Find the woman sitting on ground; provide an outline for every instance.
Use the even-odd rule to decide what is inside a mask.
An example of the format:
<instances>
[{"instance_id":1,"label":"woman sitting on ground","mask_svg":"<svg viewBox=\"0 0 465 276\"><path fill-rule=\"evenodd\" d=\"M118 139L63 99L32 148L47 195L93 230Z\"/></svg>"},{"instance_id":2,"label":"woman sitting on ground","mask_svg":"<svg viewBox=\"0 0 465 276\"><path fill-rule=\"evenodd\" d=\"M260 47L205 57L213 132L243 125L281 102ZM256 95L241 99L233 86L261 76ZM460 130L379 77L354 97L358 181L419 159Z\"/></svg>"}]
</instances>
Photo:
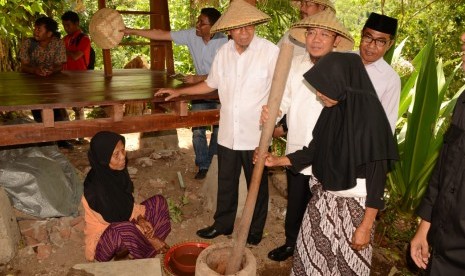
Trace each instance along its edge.
<instances>
[{"instance_id":1,"label":"woman sitting on ground","mask_svg":"<svg viewBox=\"0 0 465 276\"><path fill-rule=\"evenodd\" d=\"M96 134L91 140L88 155L91 168L84 182L84 193L82 200L85 211L85 257L90 261L109 261L114 257L122 252L128 252L130 257L137 259L153 257L159 253L165 253L169 247L164 241L171 229L169 212L167 203L164 197L160 195L153 196L140 204L134 202L133 192L134 188L126 166L127 162L125 148L125 137L113 132L103 131Z\"/></svg>"}]
</instances>

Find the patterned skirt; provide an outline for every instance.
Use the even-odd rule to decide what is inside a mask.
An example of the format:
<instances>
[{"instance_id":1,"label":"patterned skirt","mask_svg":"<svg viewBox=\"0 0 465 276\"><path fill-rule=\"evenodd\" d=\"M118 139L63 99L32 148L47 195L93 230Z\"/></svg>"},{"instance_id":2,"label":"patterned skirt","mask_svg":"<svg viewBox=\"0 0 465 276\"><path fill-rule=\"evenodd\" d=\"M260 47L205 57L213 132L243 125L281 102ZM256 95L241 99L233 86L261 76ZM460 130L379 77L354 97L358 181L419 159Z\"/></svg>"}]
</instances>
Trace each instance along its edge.
<instances>
[{"instance_id":1,"label":"patterned skirt","mask_svg":"<svg viewBox=\"0 0 465 276\"><path fill-rule=\"evenodd\" d=\"M103 233L97 245L95 255L95 260L102 262L109 261L118 253L126 249L133 258L138 259L154 257L158 253L148 240L133 222L125 222L111 223ZM146 206L145 219L152 224L154 231L153 236L163 241L171 231L171 226L168 205L166 199L159 194L148 199L141 203Z\"/></svg>"},{"instance_id":2,"label":"patterned skirt","mask_svg":"<svg viewBox=\"0 0 465 276\"><path fill-rule=\"evenodd\" d=\"M340 197L323 190L321 184L315 178L311 178L310 181L311 190L313 195L307 207L298 236L296 248L294 254L293 264L291 275L298 276L313 275L369 275L371 266L372 248L371 243L366 249L358 251L350 247L353 233L363 220L365 208L365 198L344 197ZM372 239L374 233L372 229Z\"/></svg>"}]
</instances>

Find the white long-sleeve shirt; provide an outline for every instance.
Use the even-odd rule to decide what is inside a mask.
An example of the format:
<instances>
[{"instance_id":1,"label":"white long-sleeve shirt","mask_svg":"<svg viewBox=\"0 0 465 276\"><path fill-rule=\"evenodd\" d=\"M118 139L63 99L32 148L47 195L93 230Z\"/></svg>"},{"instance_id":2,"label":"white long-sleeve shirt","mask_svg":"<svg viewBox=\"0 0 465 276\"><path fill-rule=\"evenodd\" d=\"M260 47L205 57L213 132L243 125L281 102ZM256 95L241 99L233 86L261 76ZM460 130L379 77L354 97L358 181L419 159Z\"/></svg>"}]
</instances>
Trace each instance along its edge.
<instances>
[{"instance_id":1,"label":"white long-sleeve shirt","mask_svg":"<svg viewBox=\"0 0 465 276\"><path fill-rule=\"evenodd\" d=\"M394 134L395 127L398 117L399 102L400 100L401 83L400 78L396 71L382 58L370 64L365 66L366 70L375 89L379 99L384 109L390 124L391 128Z\"/></svg>"},{"instance_id":2,"label":"white long-sleeve shirt","mask_svg":"<svg viewBox=\"0 0 465 276\"><path fill-rule=\"evenodd\" d=\"M307 72L313 65L308 54L294 56L280 107L283 116L287 113L287 125L288 127L286 149L286 154L292 153L308 145L312 139L312 132L321 112L323 105L318 99L316 95L316 90L303 78L303 74ZM311 166L299 172L305 175L311 175Z\"/></svg>"}]
</instances>

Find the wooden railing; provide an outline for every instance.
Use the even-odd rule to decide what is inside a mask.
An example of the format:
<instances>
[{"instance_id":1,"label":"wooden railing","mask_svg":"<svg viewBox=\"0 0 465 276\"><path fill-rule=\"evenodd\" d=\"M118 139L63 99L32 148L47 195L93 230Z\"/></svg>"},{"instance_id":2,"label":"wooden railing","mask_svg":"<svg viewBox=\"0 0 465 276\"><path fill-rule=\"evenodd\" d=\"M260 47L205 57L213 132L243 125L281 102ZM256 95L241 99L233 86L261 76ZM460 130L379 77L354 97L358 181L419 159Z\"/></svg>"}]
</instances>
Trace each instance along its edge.
<instances>
[{"instance_id":1,"label":"wooden railing","mask_svg":"<svg viewBox=\"0 0 465 276\"><path fill-rule=\"evenodd\" d=\"M43 123L5 124L0 125L0 146L52 141L82 137L90 137L102 130L110 130L120 133L146 132L205 125L217 124L219 120L219 110L188 111L188 102L193 99L219 99L216 92L205 95L188 97L181 97L167 102L162 98L152 96L155 92L164 87L181 87L182 83L166 75L166 73L140 69L128 69L126 70L114 70L112 77L105 78L102 71L67 71L47 77L41 77L28 74L12 72L0 73L0 112L28 110L41 110ZM53 115L53 109L58 108L88 107L100 106L106 109L107 118L74 120L70 121L55 121ZM151 107L149 114L125 116L124 111L124 104L142 103Z\"/></svg>"}]
</instances>

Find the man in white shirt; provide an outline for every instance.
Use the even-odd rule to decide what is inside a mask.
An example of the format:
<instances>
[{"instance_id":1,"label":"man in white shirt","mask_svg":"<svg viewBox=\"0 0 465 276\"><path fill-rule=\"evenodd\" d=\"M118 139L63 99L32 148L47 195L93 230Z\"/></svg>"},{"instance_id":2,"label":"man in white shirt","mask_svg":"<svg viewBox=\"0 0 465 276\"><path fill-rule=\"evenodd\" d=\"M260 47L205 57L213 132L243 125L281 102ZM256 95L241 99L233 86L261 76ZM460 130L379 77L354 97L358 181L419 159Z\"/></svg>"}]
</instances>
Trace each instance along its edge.
<instances>
[{"instance_id":1,"label":"man in white shirt","mask_svg":"<svg viewBox=\"0 0 465 276\"><path fill-rule=\"evenodd\" d=\"M391 128L394 132L396 123L398 116L398 112L400 97L401 83L399 75L394 70L383 58L386 53L394 43L397 27L397 19L375 13L371 13L362 30L361 37L360 48L359 52L366 69L378 95L380 101L387 115Z\"/></svg>"},{"instance_id":2,"label":"man in white shirt","mask_svg":"<svg viewBox=\"0 0 465 276\"><path fill-rule=\"evenodd\" d=\"M206 239L211 239L221 235L229 235L233 230L237 210L239 178L242 166L248 186L250 183L253 167L252 161L254 150L258 145L261 133L259 123L260 107L267 102L279 49L276 45L255 35L255 25L269 21L270 17L253 6L242 0L235 0L212 28L212 32L228 31L232 39L219 50L213 62L210 72L206 80L193 86L177 89L161 89L154 96L169 94L166 100L182 95L205 94L217 89L221 104L218 140L218 191L217 206L213 225L197 231L197 235ZM268 181L266 170L262 177L256 204L248 237L247 243L257 245L261 241L267 215L268 203Z\"/></svg>"},{"instance_id":3,"label":"man in white shirt","mask_svg":"<svg viewBox=\"0 0 465 276\"><path fill-rule=\"evenodd\" d=\"M294 7L299 7L300 15L300 20L316 14L323 11L330 11L336 13L334 5L330 0L302 0L294 1L296 0L291 0L291 5L296 6ZM283 36L278 43L278 46L285 42L291 42L294 46L293 56L302 55L306 54L305 45L293 38L289 36L289 30Z\"/></svg>"},{"instance_id":4,"label":"man in white shirt","mask_svg":"<svg viewBox=\"0 0 465 276\"><path fill-rule=\"evenodd\" d=\"M308 145L312 138L312 132L323 106L316 96L316 91L304 80L303 75L322 57L334 50L339 51L348 51L353 48L354 42L349 32L337 19L334 12L324 11L307 17L293 25L289 32L290 38L306 46L305 54L294 56L280 107L281 115L286 115L288 127L286 150L287 155ZM307 167L299 173L294 173L289 170L286 171L288 186L288 199L285 223L285 232L286 240L285 244L270 251L268 257L275 261L284 261L293 254L302 219L311 195L309 187L309 181L311 173L311 167Z\"/></svg>"},{"instance_id":5,"label":"man in white shirt","mask_svg":"<svg viewBox=\"0 0 465 276\"><path fill-rule=\"evenodd\" d=\"M219 11L213 8L203 8L198 16L195 28L177 31L169 31L156 29L146 30L142 30L126 28L122 31L127 35L137 35L156 40L165 40L172 41L180 45L187 45L193 59L196 75L187 75L181 81L191 84L200 82L206 79L210 70L213 60L219 48L227 42L227 37L222 33L211 34L211 26L220 18L221 14ZM193 137L193 144L195 155L195 163L199 169L194 179L201 179L205 178L213 156L217 150L217 139L218 127L214 126L210 141L210 145L207 144L206 131L206 126L192 127ZM198 100L191 101L192 110L215 109L219 106L216 101Z\"/></svg>"}]
</instances>

